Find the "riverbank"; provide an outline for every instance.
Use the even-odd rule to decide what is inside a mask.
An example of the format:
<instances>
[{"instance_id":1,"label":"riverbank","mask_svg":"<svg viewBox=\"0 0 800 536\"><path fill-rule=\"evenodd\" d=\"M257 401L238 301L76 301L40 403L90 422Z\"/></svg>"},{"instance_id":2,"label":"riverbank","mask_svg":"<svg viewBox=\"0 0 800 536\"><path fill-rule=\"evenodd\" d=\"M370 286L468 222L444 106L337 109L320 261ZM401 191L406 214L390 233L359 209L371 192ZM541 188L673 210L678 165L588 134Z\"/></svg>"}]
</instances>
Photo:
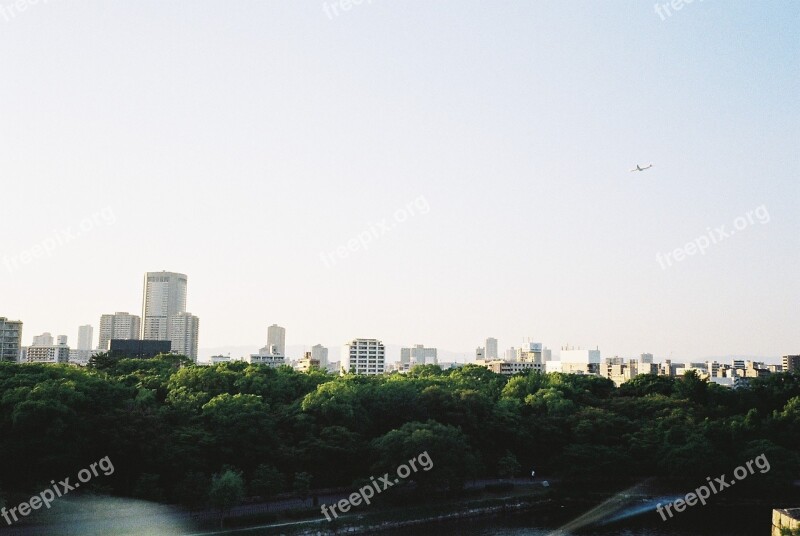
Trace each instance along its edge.
<instances>
[{"instance_id":1,"label":"riverbank","mask_svg":"<svg viewBox=\"0 0 800 536\"><path fill-rule=\"evenodd\" d=\"M242 516L226 521L226 529L195 533L191 536L203 536L256 533L260 535L315 536L331 536L345 534L371 534L417 526L438 524L473 518L540 509L545 510L551 508L551 488L528 482L524 485L487 486L484 490L474 490L458 497L446 499L435 503L403 502L392 504L373 505L360 513L351 513L328 522L321 514L319 507L285 512L277 516L273 514L268 516L258 515Z\"/></svg>"}]
</instances>

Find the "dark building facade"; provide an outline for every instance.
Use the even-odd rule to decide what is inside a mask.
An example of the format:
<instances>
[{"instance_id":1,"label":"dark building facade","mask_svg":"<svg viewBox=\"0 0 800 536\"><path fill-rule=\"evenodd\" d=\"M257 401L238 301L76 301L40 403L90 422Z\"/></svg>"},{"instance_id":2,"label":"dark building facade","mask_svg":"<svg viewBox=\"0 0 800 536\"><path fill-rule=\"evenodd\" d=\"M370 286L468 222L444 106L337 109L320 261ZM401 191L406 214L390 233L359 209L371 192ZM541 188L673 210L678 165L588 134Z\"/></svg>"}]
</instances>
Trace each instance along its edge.
<instances>
[{"instance_id":1,"label":"dark building facade","mask_svg":"<svg viewBox=\"0 0 800 536\"><path fill-rule=\"evenodd\" d=\"M171 352L171 341L153 340L124 340L112 339L110 342L110 348L109 353L116 357L143 358L151 358L161 354L167 354Z\"/></svg>"},{"instance_id":2,"label":"dark building facade","mask_svg":"<svg viewBox=\"0 0 800 536\"><path fill-rule=\"evenodd\" d=\"M787 355L783 357L783 371L786 372L800 373L800 355Z\"/></svg>"}]
</instances>

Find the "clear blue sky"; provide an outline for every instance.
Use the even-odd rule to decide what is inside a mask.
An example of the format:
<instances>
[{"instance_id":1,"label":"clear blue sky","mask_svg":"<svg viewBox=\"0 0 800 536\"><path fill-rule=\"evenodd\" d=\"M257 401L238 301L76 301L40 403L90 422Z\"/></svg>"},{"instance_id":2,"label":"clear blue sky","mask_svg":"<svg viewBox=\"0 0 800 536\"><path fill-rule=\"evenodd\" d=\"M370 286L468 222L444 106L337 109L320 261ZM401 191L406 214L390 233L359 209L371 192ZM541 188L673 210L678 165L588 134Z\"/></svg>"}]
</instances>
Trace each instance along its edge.
<instances>
[{"instance_id":1,"label":"clear blue sky","mask_svg":"<svg viewBox=\"0 0 800 536\"><path fill-rule=\"evenodd\" d=\"M376 337L393 344L421 344L470 353L487 335L499 338L501 350L529 336L555 349L564 344L599 346L604 356L649 353L678 359L731 354L774 356L800 351L800 190L800 110L800 5L796 2L692 2L662 20L651 2L396 2L373 0L329 18L322 2L49 0L9 14L10 0L0 4L0 183L0 315L25 321L25 341L44 330L76 337L77 327L113 311L141 312L142 274L161 269L189 274L189 310L201 318L201 347L264 343L271 322L287 327L287 343L338 345L353 337ZM770 215L705 250L663 269L655 255L669 252L762 206ZM390 229L332 263L321 259L385 218ZM63 239L48 256L18 260L57 235ZM66 241L57 230L78 226L89 216L85 231ZM427 210L395 215L415 200ZM641 174L628 169L651 162L656 166Z\"/></svg>"}]
</instances>

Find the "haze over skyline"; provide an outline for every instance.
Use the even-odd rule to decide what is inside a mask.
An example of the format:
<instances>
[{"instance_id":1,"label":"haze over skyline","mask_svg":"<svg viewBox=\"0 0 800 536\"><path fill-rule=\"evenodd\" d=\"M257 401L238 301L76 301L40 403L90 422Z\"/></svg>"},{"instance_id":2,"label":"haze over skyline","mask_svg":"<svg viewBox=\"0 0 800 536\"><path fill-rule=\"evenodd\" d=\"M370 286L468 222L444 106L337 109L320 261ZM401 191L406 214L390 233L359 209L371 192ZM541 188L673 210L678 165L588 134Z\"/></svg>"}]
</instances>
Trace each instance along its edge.
<instances>
[{"instance_id":1,"label":"haze over skyline","mask_svg":"<svg viewBox=\"0 0 800 536\"><path fill-rule=\"evenodd\" d=\"M187 310L200 318L200 348L263 345L270 323L287 328L287 346L322 344L333 349L355 337L379 338L388 344L422 344L469 355L488 337L496 337L501 351L528 336L556 350L564 344L602 349L603 356L652 353L659 358L800 353L799 211L800 47L797 4L694 2L664 19L647 3L576 4L550 3L362 3L331 18L321 3L194 2L190 5L140 0L94 7L86 1L35 3L9 20L0 16L0 45L5 51L0 79L0 207L0 315L24 322L24 345L39 333L67 334L74 345L79 325L98 325L101 314L123 311L141 315L143 273L164 270L188 274ZM688 250L702 235L717 239L701 253ZM42 244L54 244L51 252L24 262ZM639 174L628 170L652 162L655 167ZM666 267L657 256L670 253L674 262ZM729 237L713 233L724 225Z\"/></svg>"}]
</instances>

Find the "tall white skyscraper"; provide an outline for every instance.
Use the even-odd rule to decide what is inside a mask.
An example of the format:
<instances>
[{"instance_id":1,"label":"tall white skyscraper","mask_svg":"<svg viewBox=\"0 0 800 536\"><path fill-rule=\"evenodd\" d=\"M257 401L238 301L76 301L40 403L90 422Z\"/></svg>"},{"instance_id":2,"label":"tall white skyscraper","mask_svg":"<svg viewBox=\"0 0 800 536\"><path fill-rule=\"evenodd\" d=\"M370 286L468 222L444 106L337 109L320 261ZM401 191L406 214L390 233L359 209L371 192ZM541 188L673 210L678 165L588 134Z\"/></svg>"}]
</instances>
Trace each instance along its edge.
<instances>
[{"instance_id":1,"label":"tall white skyscraper","mask_svg":"<svg viewBox=\"0 0 800 536\"><path fill-rule=\"evenodd\" d=\"M82 351L89 351L92 349L93 335L93 327L90 325L79 326L78 335L77 346L77 350Z\"/></svg>"},{"instance_id":2,"label":"tall white skyscraper","mask_svg":"<svg viewBox=\"0 0 800 536\"><path fill-rule=\"evenodd\" d=\"M196 361L198 352L199 322L199 318L187 312L183 312L172 316L170 320L171 346L172 352L184 355Z\"/></svg>"},{"instance_id":3,"label":"tall white skyscraper","mask_svg":"<svg viewBox=\"0 0 800 536\"><path fill-rule=\"evenodd\" d=\"M145 274L144 282L142 328L142 340L171 340L171 334L172 318L180 313L186 312L187 287L188 280L187 275L163 271L161 272L149 272Z\"/></svg>"},{"instance_id":4,"label":"tall white skyscraper","mask_svg":"<svg viewBox=\"0 0 800 536\"><path fill-rule=\"evenodd\" d=\"M325 370L328 365L328 349L320 344L314 345L311 350L311 360L318 360L320 364L320 369Z\"/></svg>"},{"instance_id":5,"label":"tall white skyscraper","mask_svg":"<svg viewBox=\"0 0 800 536\"><path fill-rule=\"evenodd\" d=\"M385 348L383 343L375 339L355 339L343 345L341 359L341 374L348 373L371 375L383 374L385 371Z\"/></svg>"},{"instance_id":6,"label":"tall white skyscraper","mask_svg":"<svg viewBox=\"0 0 800 536\"><path fill-rule=\"evenodd\" d=\"M486 339L485 344L485 359L490 360L498 358L498 343L497 339L491 337Z\"/></svg>"},{"instance_id":7,"label":"tall white skyscraper","mask_svg":"<svg viewBox=\"0 0 800 536\"><path fill-rule=\"evenodd\" d=\"M273 354L285 357L285 335L286 331L285 328L281 327L274 323L273 325L269 326L267 332L267 348L272 350Z\"/></svg>"},{"instance_id":8,"label":"tall white skyscraper","mask_svg":"<svg viewBox=\"0 0 800 536\"><path fill-rule=\"evenodd\" d=\"M124 340L137 340L140 336L140 329L141 321L139 316L131 315L126 312L118 312L114 314L105 314L101 316L99 332L98 350L103 351L108 351L111 339Z\"/></svg>"}]
</instances>

